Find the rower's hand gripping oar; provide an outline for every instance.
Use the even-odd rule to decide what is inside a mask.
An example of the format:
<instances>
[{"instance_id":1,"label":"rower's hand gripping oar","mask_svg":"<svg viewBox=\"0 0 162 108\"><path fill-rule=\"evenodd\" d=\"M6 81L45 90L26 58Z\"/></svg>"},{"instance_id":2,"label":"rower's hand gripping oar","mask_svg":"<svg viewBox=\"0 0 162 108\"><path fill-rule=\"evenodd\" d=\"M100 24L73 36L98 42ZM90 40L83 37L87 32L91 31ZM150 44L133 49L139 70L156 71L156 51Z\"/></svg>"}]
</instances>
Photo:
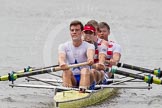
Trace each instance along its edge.
<instances>
[{"instance_id":1,"label":"rower's hand gripping oar","mask_svg":"<svg viewBox=\"0 0 162 108\"><path fill-rule=\"evenodd\" d=\"M43 74L51 72L54 72L62 70L61 67L57 66L59 67L52 67L50 68L37 70L25 73L16 73L12 72L7 75L1 76L0 77L0 81L7 81L8 80L13 82L15 80L22 77L26 77L36 75ZM88 65L88 62L84 62L84 63L75 64L71 65L70 65L66 68L72 68L82 66Z\"/></svg>"},{"instance_id":2,"label":"rower's hand gripping oar","mask_svg":"<svg viewBox=\"0 0 162 108\"><path fill-rule=\"evenodd\" d=\"M132 77L133 78L142 80L147 83L150 84L155 83L153 84L158 84L162 85L162 80L157 78L150 75L146 75L144 76L131 73L125 71L117 70L117 68L113 67L112 67L110 71L110 72L122 75L129 77Z\"/></svg>"}]
</instances>

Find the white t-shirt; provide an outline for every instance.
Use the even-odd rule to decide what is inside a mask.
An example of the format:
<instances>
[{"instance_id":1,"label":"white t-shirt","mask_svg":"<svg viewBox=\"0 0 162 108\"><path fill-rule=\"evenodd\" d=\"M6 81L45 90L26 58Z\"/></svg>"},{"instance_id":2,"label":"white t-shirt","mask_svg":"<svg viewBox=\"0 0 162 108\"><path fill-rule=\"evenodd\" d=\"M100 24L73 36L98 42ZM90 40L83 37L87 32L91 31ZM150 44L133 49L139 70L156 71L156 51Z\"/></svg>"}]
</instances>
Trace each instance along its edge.
<instances>
[{"instance_id":1,"label":"white t-shirt","mask_svg":"<svg viewBox=\"0 0 162 108\"><path fill-rule=\"evenodd\" d=\"M69 64L75 64L85 62L87 62L87 51L88 49L92 49L95 50L95 49L94 45L84 41L82 43L79 47L75 47L72 42L73 41L71 41L61 44L60 45L58 49L59 51L59 53L63 53L66 54L66 60L68 61L65 61ZM73 74L75 75L80 74L80 71L79 70L84 67L90 68L88 67L90 66L84 66L77 68L73 69Z\"/></svg>"},{"instance_id":2,"label":"white t-shirt","mask_svg":"<svg viewBox=\"0 0 162 108\"><path fill-rule=\"evenodd\" d=\"M121 46L118 44L117 43L113 43L113 52L116 52L121 54Z\"/></svg>"}]
</instances>

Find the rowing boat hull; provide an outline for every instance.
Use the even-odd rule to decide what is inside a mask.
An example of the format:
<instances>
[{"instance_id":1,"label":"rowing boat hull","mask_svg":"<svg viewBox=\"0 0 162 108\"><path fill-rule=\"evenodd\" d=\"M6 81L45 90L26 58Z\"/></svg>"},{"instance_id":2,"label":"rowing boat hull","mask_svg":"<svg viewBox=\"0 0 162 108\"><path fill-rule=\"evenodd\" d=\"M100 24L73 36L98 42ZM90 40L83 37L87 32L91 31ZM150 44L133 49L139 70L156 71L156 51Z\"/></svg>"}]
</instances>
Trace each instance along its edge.
<instances>
[{"instance_id":1,"label":"rowing boat hull","mask_svg":"<svg viewBox=\"0 0 162 108\"><path fill-rule=\"evenodd\" d=\"M117 92L117 89L109 88L104 88L97 91L98 92L86 93L80 93L77 91L70 90L72 91L57 92L55 96L54 97L55 106L61 108L80 108L96 104L102 102L106 99L110 98L111 96Z\"/></svg>"}]
</instances>

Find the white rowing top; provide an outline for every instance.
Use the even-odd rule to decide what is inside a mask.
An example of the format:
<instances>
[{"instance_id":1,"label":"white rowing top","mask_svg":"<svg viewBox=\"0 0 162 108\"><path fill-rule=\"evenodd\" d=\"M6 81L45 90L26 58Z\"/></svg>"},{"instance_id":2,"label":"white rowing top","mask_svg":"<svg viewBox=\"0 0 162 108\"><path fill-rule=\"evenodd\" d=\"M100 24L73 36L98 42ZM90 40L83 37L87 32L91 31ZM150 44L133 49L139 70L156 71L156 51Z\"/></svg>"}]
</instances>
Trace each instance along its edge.
<instances>
[{"instance_id":1,"label":"white rowing top","mask_svg":"<svg viewBox=\"0 0 162 108\"><path fill-rule=\"evenodd\" d=\"M75 47L72 42L73 41L70 41L59 45L59 49L58 47L59 53L63 53L66 54L66 59L68 64L75 64L85 62L87 62L87 51L88 49L92 49L95 50L95 49L94 45L84 41L82 43L79 47ZM83 67L73 68L72 70L74 75L76 75L80 74L80 72L81 68L85 67L89 68L89 66L81 66Z\"/></svg>"}]
</instances>

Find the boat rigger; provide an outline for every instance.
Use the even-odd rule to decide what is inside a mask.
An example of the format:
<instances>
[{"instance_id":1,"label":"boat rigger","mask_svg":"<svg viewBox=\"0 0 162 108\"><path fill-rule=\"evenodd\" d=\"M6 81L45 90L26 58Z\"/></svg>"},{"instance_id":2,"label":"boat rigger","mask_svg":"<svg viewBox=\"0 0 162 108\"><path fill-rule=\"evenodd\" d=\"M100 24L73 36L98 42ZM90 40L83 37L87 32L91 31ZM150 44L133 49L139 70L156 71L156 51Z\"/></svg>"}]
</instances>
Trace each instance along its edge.
<instances>
[{"instance_id":1,"label":"boat rigger","mask_svg":"<svg viewBox=\"0 0 162 108\"><path fill-rule=\"evenodd\" d=\"M10 73L7 75L0 76L0 81L8 81L6 80L12 81L12 84L9 84L9 86L14 87L19 87L48 89L53 89L55 94L53 99L56 107L64 107L62 108L68 107L75 108L76 106L81 108L82 107L88 106L91 105L104 101L104 100L109 98L115 94L116 94L117 90L120 89L147 89L149 90L153 88L150 86L152 83L160 85L162 84L162 80L150 75L143 75L131 73L126 71L120 70L120 68L114 67L111 68L110 71L111 72L115 74L115 76L118 74L126 77L132 77L134 81L136 79L144 81L142 82L146 82L150 85L146 86L137 86L121 85L121 82L129 82L129 79L125 80L123 76L123 79L118 78L112 79L107 79L114 82L109 85L96 85L95 88L97 89L93 90L86 90L86 93L79 93L78 90L80 89L76 88L71 88L63 87L62 84L61 76L57 75L56 74L55 78L58 77L57 79L45 79L33 77L35 75L43 74L47 73L47 74L51 75L52 72L55 72L61 70L59 66L58 65L54 65L54 66L45 67L36 69L30 68L28 71L24 70L19 71ZM43 85L23 84L15 84L13 83L17 78L27 77L26 80L30 82L31 81L36 81L44 83L49 85ZM84 65L87 65L86 61L85 63L71 65L70 64L68 68L76 67ZM132 70L135 70L133 67ZM154 70L154 72L156 71L158 70ZM143 71L144 69L140 70ZM124 65L123 68L125 68Z\"/></svg>"}]
</instances>

